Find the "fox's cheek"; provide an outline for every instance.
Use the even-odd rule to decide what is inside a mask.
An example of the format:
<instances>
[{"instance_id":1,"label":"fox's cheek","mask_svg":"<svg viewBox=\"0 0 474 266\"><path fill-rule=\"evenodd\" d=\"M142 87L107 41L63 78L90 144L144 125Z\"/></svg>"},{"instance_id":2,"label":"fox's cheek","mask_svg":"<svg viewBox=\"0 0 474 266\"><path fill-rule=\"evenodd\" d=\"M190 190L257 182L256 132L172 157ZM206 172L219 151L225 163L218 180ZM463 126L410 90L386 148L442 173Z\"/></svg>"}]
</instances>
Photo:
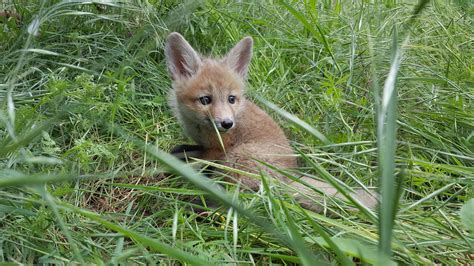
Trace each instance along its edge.
<instances>
[{"instance_id":1,"label":"fox's cheek","mask_svg":"<svg viewBox=\"0 0 474 266\"><path fill-rule=\"evenodd\" d=\"M195 108L191 111L194 113L194 117L198 120L208 120L211 115L212 117L212 115L208 106L204 106L200 105L202 106L195 106Z\"/></svg>"},{"instance_id":2,"label":"fox's cheek","mask_svg":"<svg viewBox=\"0 0 474 266\"><path fill-rule=\"evenodd\" d=\"M194 111L198 114L207 114L210 110L208 106L205 106L201 104L196 104L194 107Z\"/></svg>"},{"instance_id":3,"label":"fox's cheek","mask_svg":"<svg viewBox=\"0 0 474 266\"><path fill-rule=\"evenodd\" d=\"M244 106L242 101L239 101L238 103L232 106L233 108L234 113L237 114L241 112L244 108L243 108Z\"/></svg>"}]
</instances>

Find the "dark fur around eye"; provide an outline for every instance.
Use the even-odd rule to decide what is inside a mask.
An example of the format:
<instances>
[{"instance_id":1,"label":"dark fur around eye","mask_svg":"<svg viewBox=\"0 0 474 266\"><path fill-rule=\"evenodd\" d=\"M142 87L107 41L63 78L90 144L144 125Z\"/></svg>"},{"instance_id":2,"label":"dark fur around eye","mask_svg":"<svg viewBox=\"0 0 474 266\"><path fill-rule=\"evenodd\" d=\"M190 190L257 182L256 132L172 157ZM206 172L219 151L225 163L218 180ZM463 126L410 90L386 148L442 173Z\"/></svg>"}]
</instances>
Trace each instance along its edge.
<instances>
[{"instance_id":1,"label":"dark fur around eye","mask_svg":"<svg viewBox=\"0 0 474 266\"><path fill-rule=\"evenodd\" d=\"M228 98L228 102L231 104L234 104L236 100L236 96L232 95L231 94Z\"/></svg>"},{"instance_id":2,"label":"dark fur around eye","mask_svg":"<svg viewBox=\"0 0 474 266\"><path fill-rule=\"evenodd\" d=\"M199 98L199 101L202 103L200 104L206 105L210 104L212 102L212 98L209 96L203 96Z\"/></svg>"}]
</instances>

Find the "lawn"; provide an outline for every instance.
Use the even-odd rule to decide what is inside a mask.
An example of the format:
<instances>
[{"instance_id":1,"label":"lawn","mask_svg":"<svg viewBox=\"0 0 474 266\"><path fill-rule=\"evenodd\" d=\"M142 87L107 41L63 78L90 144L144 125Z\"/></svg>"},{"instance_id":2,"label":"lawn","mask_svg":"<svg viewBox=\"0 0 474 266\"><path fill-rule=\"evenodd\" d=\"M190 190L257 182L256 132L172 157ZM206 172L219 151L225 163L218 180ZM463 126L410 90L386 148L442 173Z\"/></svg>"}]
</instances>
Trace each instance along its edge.
<instances>
[{"instance_id":1,"label":"lawn","mask_svg":"<svg viewBox=\"0 0 474 266\"><path fill-rule=\"evenodd\" d=\"M2 1L0 17L0 263L49 264L100 264L231 265L417 264L468 265L474 258L474 53L474 5L469 1L341 1L337 0L307 1L56 1ZM167 35L172 31L180 32L196 50L211 56L223 55L244 36L252 36L255 41L246 94L268 112L283 128L299 158L299 173L329 181L339 180L342 192L351 187L377 188L380 195L380 206L373 211L347 201L325 197L323 214L304 210L266 174L261 173L262 187L258 192L241 190L238 185L223 182L217 172L210 178L166 153L178 144L189 143L167 104L167 94L172 85L165 64L163 50Z\"/></svg>"}]
</instances>

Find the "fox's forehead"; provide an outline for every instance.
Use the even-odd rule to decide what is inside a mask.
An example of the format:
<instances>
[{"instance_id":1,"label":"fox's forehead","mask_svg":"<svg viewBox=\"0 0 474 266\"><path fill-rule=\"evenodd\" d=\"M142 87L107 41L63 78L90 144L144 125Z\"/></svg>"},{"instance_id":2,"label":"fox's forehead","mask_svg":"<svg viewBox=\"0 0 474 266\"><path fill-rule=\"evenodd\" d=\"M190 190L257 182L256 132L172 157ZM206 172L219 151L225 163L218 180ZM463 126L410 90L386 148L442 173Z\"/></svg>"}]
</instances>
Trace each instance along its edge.
<instances>
[{"instance_id":1,"label":"fox's forehead","mask_svg":"<svg viewBox=\"0 0 474 266\"><path fill-rule=\"evenodd\" d=\"M208 93L213 94L217 92L224 93L229 92L233 92L238 93L242 91L244 86L244 82L238 74L225 64L219 61L207 59L205 59L200 67L198 71L188 82L185 89L188 93L193 90L197 93L201 93L206 90Z\"/></svg>"}]
</instances>

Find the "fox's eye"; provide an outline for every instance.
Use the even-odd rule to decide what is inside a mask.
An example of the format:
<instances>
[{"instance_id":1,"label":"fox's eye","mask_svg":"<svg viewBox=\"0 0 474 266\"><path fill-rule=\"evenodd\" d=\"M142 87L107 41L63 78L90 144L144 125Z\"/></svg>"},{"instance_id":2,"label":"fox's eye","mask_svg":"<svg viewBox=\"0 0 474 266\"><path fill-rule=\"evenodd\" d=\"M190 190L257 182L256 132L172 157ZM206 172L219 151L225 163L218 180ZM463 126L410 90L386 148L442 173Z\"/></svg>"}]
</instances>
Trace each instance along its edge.
<instances>
[{"instance_id":1,"label":"fox's eye","mask_svg":"<svg viewBox=\"0 0 474 266\"><path fill-rule=\"evenodd\" d=\"M228 102L231 104L234 104L236 100L236 96L232 95L231 94L228 98Z\"/></svg>"},{"instance_id":2,"label":"fox's eye","mask_svg":"<svg viewBox=\"0 0 474 266\"><path fill-rule=\"evenodd\" d=\"M199 101L202 103L200 104L206 105L210 104L212 100L211 97L207 96L203 96L199 98Z\"/></svg>"}]
</instances>

